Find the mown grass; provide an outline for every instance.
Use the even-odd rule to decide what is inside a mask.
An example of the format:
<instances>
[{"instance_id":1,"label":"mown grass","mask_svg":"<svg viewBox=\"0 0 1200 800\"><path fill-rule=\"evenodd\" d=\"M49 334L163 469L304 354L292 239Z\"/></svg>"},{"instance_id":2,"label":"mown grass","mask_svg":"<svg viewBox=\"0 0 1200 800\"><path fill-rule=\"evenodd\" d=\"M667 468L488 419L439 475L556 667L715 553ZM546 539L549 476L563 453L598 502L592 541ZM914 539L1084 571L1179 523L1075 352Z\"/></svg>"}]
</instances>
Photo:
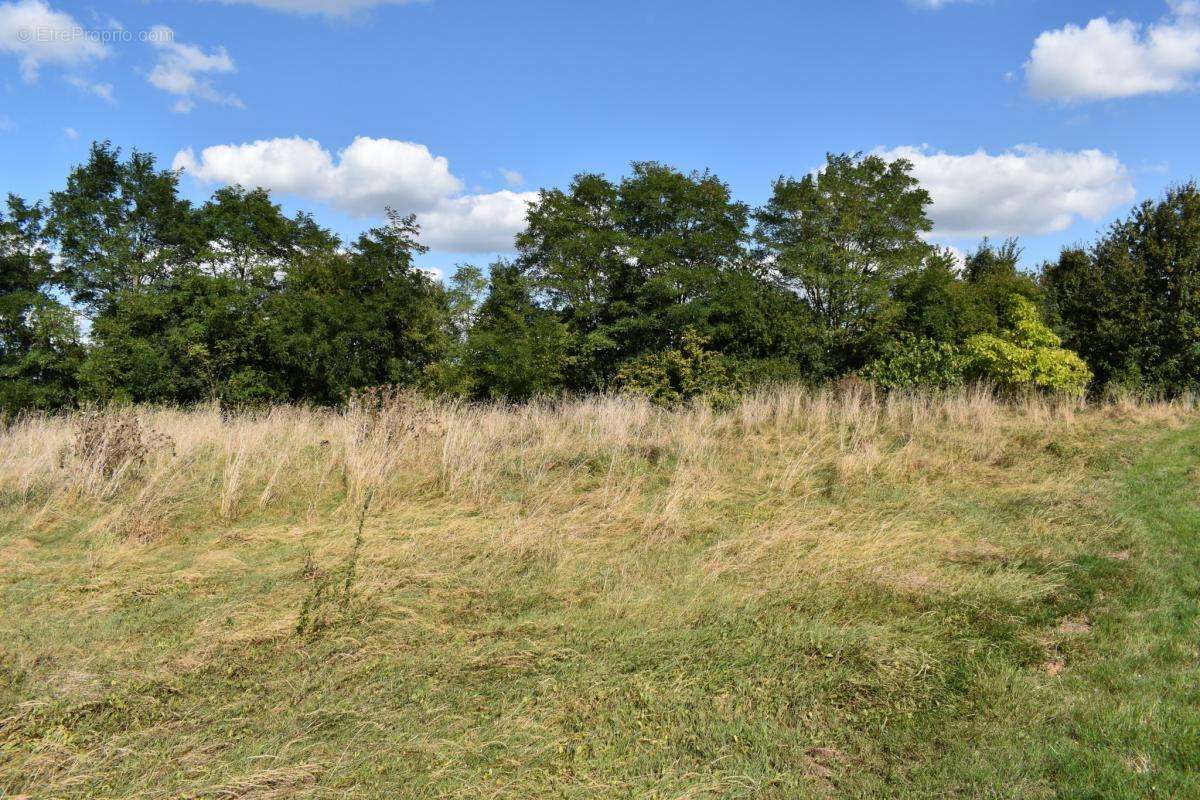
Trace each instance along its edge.
<instances>
[{"instance_id":1,"label":"mown grass","mask_svg":"<svg viewBox=\"0 0 1200 800\"><path fill-rule=\"evenodd\" d=\"M614 397L517 409L452 406L404 396L378 397L342 413L283 408L227 418L214 409L143 409L110 427L135 440L78 448L79 433L104 421L28 420L4 433L0 453L0 794L77 798L466 797L1182 797L1197 794L1196 607L1199 435L1192 405L1002 403L982 392L933 399L781 389L756 396L724 415L701 409L670 413Z\"/></svg>"}]
</instances>

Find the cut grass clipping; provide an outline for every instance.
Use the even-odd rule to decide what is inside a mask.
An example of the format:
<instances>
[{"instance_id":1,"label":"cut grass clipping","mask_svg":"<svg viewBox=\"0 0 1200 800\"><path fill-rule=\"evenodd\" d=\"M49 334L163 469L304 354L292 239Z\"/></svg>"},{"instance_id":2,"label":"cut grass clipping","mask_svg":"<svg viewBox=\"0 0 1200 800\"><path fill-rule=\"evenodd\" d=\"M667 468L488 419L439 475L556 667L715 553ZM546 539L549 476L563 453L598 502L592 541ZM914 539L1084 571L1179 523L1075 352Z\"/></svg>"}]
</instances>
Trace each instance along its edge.
<instances>
[{"instance_id":1,"label":"cut grass clipping","mask_svg":"<svg viewBox=\"0 0 1200 800\"><path fill-rule=\"evenodd\" d=\"M1198 637L1200 420L1191 402L1084 406L1037 399L1004 404L985 392L881 398L850 386L845 391L766 390L721 413L700 407L670 413L634 400L603 397L517 408L438 403L399 393L341 412L288 407L230 416L217 409L135 409L18 421L0 435L0 796L71 798L449 798L1200 797L1200 690L1195 679Z\"/></svg>"}]
</instances>

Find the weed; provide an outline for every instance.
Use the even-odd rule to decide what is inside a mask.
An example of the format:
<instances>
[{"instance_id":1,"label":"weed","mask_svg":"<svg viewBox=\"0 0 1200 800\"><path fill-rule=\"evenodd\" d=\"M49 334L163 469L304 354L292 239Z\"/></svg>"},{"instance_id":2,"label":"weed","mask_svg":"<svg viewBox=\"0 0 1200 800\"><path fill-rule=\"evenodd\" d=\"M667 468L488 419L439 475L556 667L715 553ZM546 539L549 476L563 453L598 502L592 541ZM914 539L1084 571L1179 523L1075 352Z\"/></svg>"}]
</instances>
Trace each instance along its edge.
<instances>
[{"instance_id":1,"label":"weed","mask_svg":"<svg viewBox=\"0 0 1200 800\"><path fill-rule=\"evenodd\" d=\"M312 584L301 606L296 627L297 635L311 638L332 625L331 611L339 613L343 620L350 620L353 601L353 591L363 540L365 520L370 507L372 494L368 491L360 508L352 546L346 560L340 569L327 572L317 569L311 559L311 555L307 557L302 575Z\"/></svg>"}]
</instances>

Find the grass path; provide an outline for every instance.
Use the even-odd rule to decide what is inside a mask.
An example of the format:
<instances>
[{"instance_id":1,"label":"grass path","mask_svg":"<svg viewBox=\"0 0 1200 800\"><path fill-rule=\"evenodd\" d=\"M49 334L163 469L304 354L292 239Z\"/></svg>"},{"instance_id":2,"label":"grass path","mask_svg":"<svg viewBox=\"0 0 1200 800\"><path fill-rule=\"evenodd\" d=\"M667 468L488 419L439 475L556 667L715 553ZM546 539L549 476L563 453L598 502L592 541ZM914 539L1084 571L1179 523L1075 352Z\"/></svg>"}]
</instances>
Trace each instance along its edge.
<instances>
[{"instance_id":1,"label":"grass path","mask_svg":"<svg viewBox=\"0 0 1200 800\"><path fill-rule=\"evenodd\" d=\"M1006 683L1001 672L991 678L997 690L985 710L970 725L950 725L958 744L919 769L904 790L918 796L1101 798L1200 798L1200 429L1194 426L1164 435L1125 476L1114 502L1131 542L1128 550L1080 561L1074 575L1074 593L1081 610L1060 623L1050 636L1054 656L1046 668L1051 679L1035 686L1015 675Z\"/></svg>"},{"instance_id":2,"label":"grass path","mask_svg":"<svg viewBox=\"0 0 1200 800\"><path fill-rule=\"evenodd\" d=\"M1143 461L1129 471L1118 504L1134 535L1132 580L1117 596L1104 601L1090 631L1067 657L1061 706L1053 727L1040 746L1044 766L1058 779L1061 797L1200 797L1200 428L1194 427L1164 437Z\"/></svg>"}]
</instances>

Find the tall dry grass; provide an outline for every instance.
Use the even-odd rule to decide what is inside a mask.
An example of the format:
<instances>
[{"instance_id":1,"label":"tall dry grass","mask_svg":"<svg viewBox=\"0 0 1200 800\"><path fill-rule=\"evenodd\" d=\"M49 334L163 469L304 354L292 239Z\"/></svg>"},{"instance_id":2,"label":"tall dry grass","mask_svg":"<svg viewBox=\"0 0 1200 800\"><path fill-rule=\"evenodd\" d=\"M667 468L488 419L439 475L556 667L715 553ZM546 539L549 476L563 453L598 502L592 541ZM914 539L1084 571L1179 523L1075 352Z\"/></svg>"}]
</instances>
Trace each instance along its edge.
<instances>
[{"instance_id":1,"label":"tall dry grass","mask_svg":"<svg viewBox=\"0 0 1200 800\"><path fill-rule=\"evenodd\" d=\"M602 396L513 407L430 400L402 392L376 392L342 410L282 406L230 416L217 407L115 409L101 413L26 417L0 433L0 497L34 529L74 518L88 520L88 530L141 539L169 536L174 529L275 515L307 520L354 506L368 490L379 510L434 504L509 518L504 536L549 541L557 537L634 531L646 541L685 534L721 507L745 506L742 516L759 521L788 515L810 527L836 523L857 488L881 481L907 485L919 495L921 485L980 479L1032 442L1035 457L1055 438L1121 419L1178 421L1192 411L1191 399L1153 405L1126 401L1093 405L1036 397L1009 403L978 387L947 396L877 395L861 386L815 390L784 386L752 394L728 412L701 406L670 412L629 397Z\"/></svg>"}]
</instances>

